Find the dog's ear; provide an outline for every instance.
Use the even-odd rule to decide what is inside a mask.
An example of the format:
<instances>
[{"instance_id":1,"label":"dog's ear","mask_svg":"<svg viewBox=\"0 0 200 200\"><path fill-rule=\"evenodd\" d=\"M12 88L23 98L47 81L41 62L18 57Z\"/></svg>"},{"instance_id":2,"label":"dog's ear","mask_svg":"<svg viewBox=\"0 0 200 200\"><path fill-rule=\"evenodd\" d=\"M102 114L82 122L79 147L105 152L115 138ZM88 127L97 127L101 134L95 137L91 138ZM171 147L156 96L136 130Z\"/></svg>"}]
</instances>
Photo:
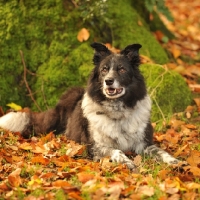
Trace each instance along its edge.
<instances>
[{"instance_id":1,"label":"dog's ear","mask_svg":"<svg viewBox=\"0 0 200 200\"><path fill-rule=\"evenodd\" d=\"M93 43L92 45L91 43L91 48L92 46L95 50L95 53L93 59L94 64L97 65L102 59L111 54L111 51L104 45L100 43Z\"/></svg>"},{"instance_id":2,"label":"dog's ear","mask_svg":"<svg viewBox=\"0 0 200 200\"><path fill-rule=\"evenodd\" d=\"M139 49L143 46L139 44L131 44L133 45L128 45L125 49L121 51L121 54L127 57L129 61L136 65L139 65L140 64Z\"/></svg>"}]
</instances>

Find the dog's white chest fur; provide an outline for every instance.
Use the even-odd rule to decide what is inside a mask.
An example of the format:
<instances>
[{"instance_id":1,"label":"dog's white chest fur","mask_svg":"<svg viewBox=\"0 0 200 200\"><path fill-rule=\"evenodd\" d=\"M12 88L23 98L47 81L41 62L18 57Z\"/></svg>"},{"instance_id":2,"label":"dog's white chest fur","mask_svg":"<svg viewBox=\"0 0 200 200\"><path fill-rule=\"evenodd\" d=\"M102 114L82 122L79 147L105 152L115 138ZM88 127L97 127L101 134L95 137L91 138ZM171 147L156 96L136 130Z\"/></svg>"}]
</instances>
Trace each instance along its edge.
<instances>
[{"instance_id":1,"label":"dog's white chest fur","mask_svg":"<svg viewBox=\"0 0 200 200\"><path fill-rule=\"evenodd\" d=\"M90 133L96 143L110 147L122 150L123 151L134 151L137 153L141 153L144 148L144 132L150 117L151 103L149 96L147 96L142 100L138 101L134 108L126 108L122 102L118 101L106 101L102 103L102 105L98 104L91 99L86 92L84 96L82 103L82 107L84 116L88 119L89 123L89 127Z\"/></svg>"}]
</instances>

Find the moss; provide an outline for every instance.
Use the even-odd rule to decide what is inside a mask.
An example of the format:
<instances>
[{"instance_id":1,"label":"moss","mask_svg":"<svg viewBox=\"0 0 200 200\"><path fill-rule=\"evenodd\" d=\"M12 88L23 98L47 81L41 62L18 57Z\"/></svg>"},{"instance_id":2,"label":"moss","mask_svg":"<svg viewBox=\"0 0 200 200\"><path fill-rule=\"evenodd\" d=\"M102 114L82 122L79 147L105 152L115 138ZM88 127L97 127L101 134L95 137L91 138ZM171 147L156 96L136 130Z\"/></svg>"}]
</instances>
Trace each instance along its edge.
<instances>
[{"instance_id":1,"label":"moss","mask_svg":"<svg viewBox=\"0 0 200 200\"><path fill-rule=\"evenodd\" d=\"M76 48L72 51L64 58L61 56L56 55L50 57L49 61L40 66L37 72L40 76L38 77L34 86L38 90L42 91L36 94L36 101L38 102L39 106L43 108L47 107L51 107L55 105L60 95L68 88L74 86L84 86L93 66L92 61L92 57L93 51L91 47L86 43L82 43Z\"/></svg>"},{"instance_id":2,"label":"moss","mask_svg":"<svg viewBox=\"0 0 200 200\"><path fill-rule=\"evenodd\" d=\"M191 93L185 81L182 76L175 72L164 68L160 65L154 64L144 64L142 65L141 65L140 69L145 78L148 90L148 94L149 93L152 100L152 121L155 122L164 119L166 119L174 113L177 112L184 111L185 108L191 103L192 99Z\"/></svg>"},{"instance_id":3,"label":"moss","mask_svg":"<svg viewBox=\"0 0 200 200\"><path fill-rule=\"evenodd\" d=\"M143 46L141 50L141 53L152 58L156 63L163 64L167 62L168 58L166 53L158 42L154 37L150 31L149 27L148 26L145 22L139 15L136 10L132 7L132 1L130 0L117 0L119 1L110 0L109 2L108 0L109 6L107 14L107 18L111 19L113 20L109 21L110 27L112 31L112 39L113 45L118 47L121 49L125 47L127 45L134 43L139 43Z\"/></svg>"},{"instance_id":4,"label":"moss","mask_svg":"<svg viewBox=\"0 0 200 200\"><path fill-rule=\"evenodd\" d=\"M141 50L142 54L149 56L158 63L163 63L167 62L167 56L162 48L150 32L148 26L133 7L133 0L122 0L116 1L112 0L106 1L80 1L77 8L71 1L56 0L56 1L35 0L29 1L3 0L0 5L4 9L0 9L0 55L0 105L5 108L6 103L14 102L22 106L35 107L29 96L27 96L28 92L23 80L23 67L19 51L23 52L25 62L28 70L36 74L34 75L27 74L27 80L34 96L40 107L44 109L55 104L61 93L69 87L79 85L84 86L92 67L92 59L93 51L88 45L94 41L109 43L121 49L127 45L133 43L140 43L144 46ZM81 43L77 40L77 32L84 27L90 31L90 37L87 42Z\"/></svg>"}]
</instances>

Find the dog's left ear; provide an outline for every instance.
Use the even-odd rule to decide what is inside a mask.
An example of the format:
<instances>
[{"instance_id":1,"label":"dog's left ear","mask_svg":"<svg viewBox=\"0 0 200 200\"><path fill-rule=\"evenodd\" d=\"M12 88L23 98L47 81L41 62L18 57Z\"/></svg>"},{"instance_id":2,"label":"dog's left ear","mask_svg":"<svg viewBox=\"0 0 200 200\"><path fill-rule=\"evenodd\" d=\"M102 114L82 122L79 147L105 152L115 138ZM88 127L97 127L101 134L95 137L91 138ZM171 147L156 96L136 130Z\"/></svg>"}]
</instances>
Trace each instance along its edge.
<instances>
[{"instance_id":1,"label":"dog's left ear","mask_svg":"<svg viewBox=\"0 0 200 200\"><path fill-rule=\"evenodd\" d=\"M104 45L100 43L93 43L92 45L91 43L91 47L92 47L95 49L95 53L93 59L93 61L95 65L99 64L102 59L111 54L111 51Z\"/></svg>"},{"instance_id":2,"label":"dog's left ear","mask_svg":"<svg viewBox=\"0 0 200 200\"><path fill-rule=\"evenodd\" d=\"M121 51L121 54L125 56L129 59L130 62L134 62L136 64L140 64L139 51L139 49L143 46L139 44L131 44L133 45L128 45L125 49Z\"/></svg>"}]
</instances>

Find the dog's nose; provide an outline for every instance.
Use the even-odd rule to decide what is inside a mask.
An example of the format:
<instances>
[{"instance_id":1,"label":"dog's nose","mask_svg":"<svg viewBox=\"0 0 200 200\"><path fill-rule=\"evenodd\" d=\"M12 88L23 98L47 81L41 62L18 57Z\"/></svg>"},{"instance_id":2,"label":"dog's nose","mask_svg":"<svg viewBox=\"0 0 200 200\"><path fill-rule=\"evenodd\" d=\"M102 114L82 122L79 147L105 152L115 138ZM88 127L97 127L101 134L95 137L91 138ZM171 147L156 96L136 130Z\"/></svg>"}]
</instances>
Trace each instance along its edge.
<instances>
[{"instance_id":1,"label":"dog's nose","mask_svg":"<svg viewBox=\"0 0 200 200\"><path fill-rule=\"evenodd\" d=\"M107 86L108 85L112 85L114 83L114 79L113 78L109 78L105 80Z\"/></svg>"}]
</instances>

